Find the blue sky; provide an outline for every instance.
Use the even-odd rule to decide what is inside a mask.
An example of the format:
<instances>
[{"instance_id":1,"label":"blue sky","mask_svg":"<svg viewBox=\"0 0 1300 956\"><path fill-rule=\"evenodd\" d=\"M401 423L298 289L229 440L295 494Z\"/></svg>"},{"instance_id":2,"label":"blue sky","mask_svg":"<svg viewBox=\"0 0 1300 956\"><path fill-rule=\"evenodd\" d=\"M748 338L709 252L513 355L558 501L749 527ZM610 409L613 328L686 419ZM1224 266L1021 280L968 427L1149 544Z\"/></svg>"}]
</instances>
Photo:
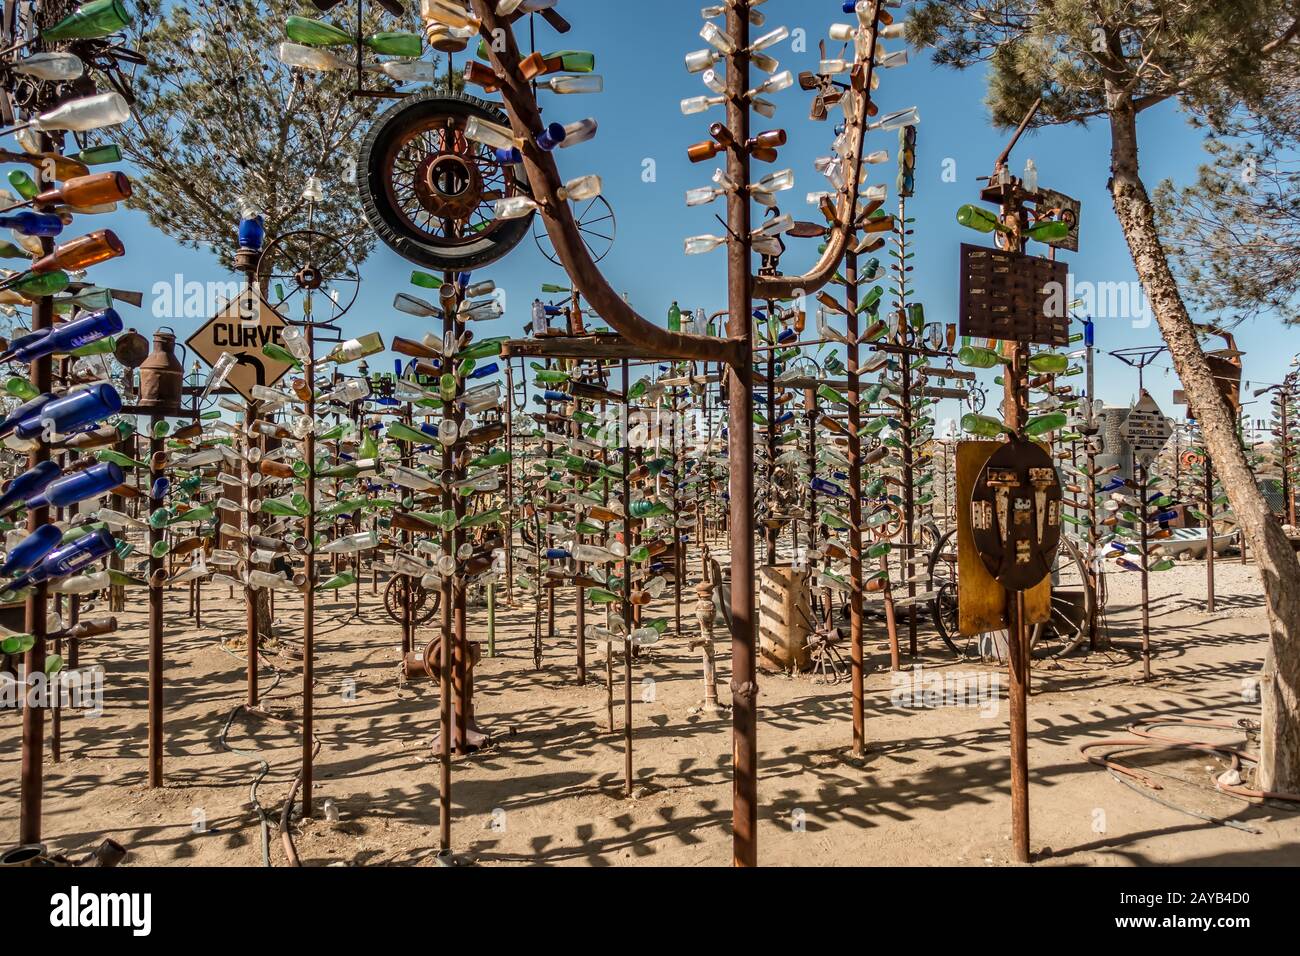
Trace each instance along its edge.
<instances>
[{"instance_id":1,"label":"blue sky","mask_svg":"<svg viewBox=\"0 0 1300 956\"><path fill-rule=\"evenodd\" d=\"M619 221L616 243L602 265L612 284L644 315L662 324L671 301L713 311L725 305L724 252L688 257L681 250L684 236L721 231L712 214L724 212L722 204L686 209L684 190L707 183L715 164L689 164L684 147L707 136L707 124L721 117L718 109L688 118L680 114L679 99L708 91L682 65L683 54L706 45L699 38L701 0L658 0L654 3L600 0L563 0L559 7L575 28L562 39L538 21L539 49L593 49L607 89L598 96L542 96L546 119L566 123L593 115L601 125L595 141L557 153L565 179L597 172ZM876 99L883 113L913 105L919 107L916 194L907 207L915 223L914 293L931 321L956 321L958 244L983 239L954 223L954 212L961 203L978 201L978 176L986 176L1009 134L989 127L982 75L936 69L924 51L912 51L910 65L882 72ZM1106 189L1109 138L1103 126L1056 128L1025 135L1011 160L1016 171L1032 156L1042 184L1082 199L1081 252L1066 257L1076 282L1133 282L1136 277ZM142 214L115 214L112 225L127 245L127 257L95 267L95 282L146 292L144 309L123 308L125 322L143 332L170 323L183 339L202 321L196 318L158 319L150 307L155 282L228 280L209 253L185 249L150 227ZM815 157L827 153L834 125L807 121L809 96L796 86L773 97L780 107L772 122L755 117L756 131L780 124L791 136L774 169L794 168L797 186L781 196L782 210L812 219L804 194L824 188L825 180L811 167ZM373 330L419 338L427 324L390 308L394 293L408 290L411 265L380 244L364 268L359 301L342 322L349 336ZM1200 135L1167 103L1141 115L1142 170L1150 190L1164 177L1187 183L1203 158ZM476 330L480 334L518 334L542 282L566 283L563 271L545 259L530 239L476 278L492 278L507 291L507 317ZM768 0L766 29L784 24L807 35L807 51L794 53L788 41L772 51L793 72L816 68L818 42L830 22L845 21L836 1ZM1300 345L1300 333L1271 318L1238 329L1248 381L1278 382ZM1098 321L1097 346L1112 349L1160 342L1156 327L1135 328L1127 318ZM1104 356L1098 366L1098 394L1109 402L1127 403L1136 391L1136 372ZM1168 414L1176 379L1163 356L1148 372L1147 386ZM868 149L889 148L891 159L871 181L888 183L892 210L897 133L877 133L868 137ZM815 258L816 240L789 240L783 270L798 273ZM654 181L644 180L647 159L654 162ZM944 169L955 169L955 182L944 182Z\"/></svg>"}]
</instances>

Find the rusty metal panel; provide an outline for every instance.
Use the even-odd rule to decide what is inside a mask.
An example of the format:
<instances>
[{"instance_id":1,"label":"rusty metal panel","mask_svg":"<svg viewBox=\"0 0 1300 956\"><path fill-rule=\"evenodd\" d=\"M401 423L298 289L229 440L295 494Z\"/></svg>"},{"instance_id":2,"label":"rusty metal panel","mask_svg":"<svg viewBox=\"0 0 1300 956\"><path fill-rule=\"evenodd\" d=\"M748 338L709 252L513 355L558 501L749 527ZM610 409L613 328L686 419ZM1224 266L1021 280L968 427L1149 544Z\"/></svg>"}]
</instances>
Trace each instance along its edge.
<instances>
[{"instance_id":1,"label":"rusty metal panel","mask_svg":"<svg viewBox=\"0 0 1300 956\"><path fill-rule=\"evenodd\" d=\"M962 243L961 249L959 325L961 335L1063 347L1069 344L1069 318L1065 303L1069 267L1065 263L1015 252ZM1054 299L1056 305L1050 310L1061 315L1049 315L1049 304Z\"/></svg>"},{"instance_id":2,"label":"rusty metal panel","mask_svg":"<svg viewBox=\"0 0 1300 956\"><path fill-rule=\"evenodd\" d=\"M971 528L970 509L975 484L987 461L1003 443L996 441L965 441L958 443L956 460L957 502L957 541L958 623L960 635L968 637L1005 628L1008 593L986 569L976 548ZM1024 593L1027 624L1045 623L1051 616L1051 576L1040 584Z\"/></svg>"}]
</instances>

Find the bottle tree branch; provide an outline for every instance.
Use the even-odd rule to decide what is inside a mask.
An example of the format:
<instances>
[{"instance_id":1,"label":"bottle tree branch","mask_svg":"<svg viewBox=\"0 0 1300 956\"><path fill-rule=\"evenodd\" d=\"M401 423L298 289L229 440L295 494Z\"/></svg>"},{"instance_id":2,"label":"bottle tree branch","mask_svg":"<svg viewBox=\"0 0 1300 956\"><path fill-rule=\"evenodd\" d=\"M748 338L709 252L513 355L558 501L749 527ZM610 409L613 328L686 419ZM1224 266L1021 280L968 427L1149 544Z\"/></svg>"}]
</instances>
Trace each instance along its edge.
<instances>
[{"instance_id":1,"label":"bottle tree branch","mask_svg":"<svg viewBox=\"0 0 1300 956\"><path fill-rule=\"evenodd\" d=\"M862 163L879 24L873 20L868 55L865 61L854 65L851 84L856 95L853 115L847 117L845 137L850 144L850 154L845 158L846 184L837 197L834 221L830 225L825 250L811 269L801 276L758 276L755 281L754 294L756 299L765 300L783 299L816 293L831 280L842 262L854 235L862 180Z\"/></svg>"},{"instance_id":2,"label":"bottle tree branch","mask_svg":"<svg viewBox=\"0 0 1300 956\"><path fill-rule=\"evenodd\" d=\"M500 78L501 92L515 135L522 140L521 151L532 194L559 259L578 290L597 313L628 340L658 357L733 363L747 360L731 342L706 336L671 332L643 318L614 290L590 256L574 218L570 204L558 196L562 183L554 158L535 144L534 137L545 128L530 84L519 79L518 66L521 59L512 27L496 14L488 0L473 0L474 11L482 21L481 34L486 40L494 70Z\"/></svg>"},{"instance_id":3,"label":"bottle tree branch","mask_svg":"<svg viewBox=\"0 0 1300 956\"><path fill-rule=\"evenodd\" d=\"M481 19L481 30L514 133L521 141L524 167L547 232L567 273L596 312L629 340L661 357L736 363L748 361L730 340L722 342L712 337L669 332L636 313L610 285L589 254L568 203L558 197L562 181L553 155L535 145L534 138L544 127L531 85L519 78L520 51L511 26L505 18L498 17L488 0L472 0L473 12ZM878 27L872 26L869 55L853 69L855 107L846 124L850 153L845 159L846 183L837 200L835 221L831 223L826 249L811 270L802 276L759 276L755 281L755 299L778 299L813 293L829 282L842 261L853 233L861 183L861 169Z\"/></svg>"}]
</instances>

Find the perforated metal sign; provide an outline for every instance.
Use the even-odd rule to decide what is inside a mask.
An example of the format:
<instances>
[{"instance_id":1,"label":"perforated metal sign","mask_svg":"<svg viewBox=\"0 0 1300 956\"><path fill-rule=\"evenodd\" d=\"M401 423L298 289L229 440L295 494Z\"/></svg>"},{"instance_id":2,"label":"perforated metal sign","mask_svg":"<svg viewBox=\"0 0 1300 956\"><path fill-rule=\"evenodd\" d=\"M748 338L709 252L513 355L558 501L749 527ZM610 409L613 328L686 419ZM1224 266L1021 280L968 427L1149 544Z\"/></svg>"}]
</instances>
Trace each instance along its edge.
<instances>
[{"instance_id":1,"label":"perforated metal sign","mask_svg":"<svg viewBox=\"0 0 1300 956\"><path fill-rule=\"evenodd\" d=\"M960 306L959 324L962 335L1064 347L1069 341L1069 316L1065 304L1069 268L1062 262L989 247L961 244Z\"/></svg>"},{"instance_id":2,"label":"perforated metal sign","mask_svg":"<svg viewBox=\"0 0 1300 956\"><path fill-rule=\"evenodd\" d=\"M1050 456L1040 445L1014 438L993 453L976 480L970 504L970 523L975 544L985 568L1007 591L1026 591L1043 581L1050 573L1060 544L1062 486Z\"/></svg>"}]
</instances>

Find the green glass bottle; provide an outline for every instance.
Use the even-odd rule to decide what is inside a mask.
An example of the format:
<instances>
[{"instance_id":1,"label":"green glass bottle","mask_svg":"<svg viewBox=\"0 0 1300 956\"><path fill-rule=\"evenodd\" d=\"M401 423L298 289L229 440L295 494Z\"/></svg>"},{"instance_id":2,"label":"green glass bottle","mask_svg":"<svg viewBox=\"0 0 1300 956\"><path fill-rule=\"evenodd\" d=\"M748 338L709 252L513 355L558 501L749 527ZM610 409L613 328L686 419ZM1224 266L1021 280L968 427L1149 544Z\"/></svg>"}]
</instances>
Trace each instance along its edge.
<instances>
[{"instance_id":1,"label":"green glass bottle","mask_svg":"<svg viewBox=\"0 0 1300 956\"><path fill-rule=\"evenodd\" d=\"M585 592L588 599L595 604L609 604L618 602L622 600L619 595L609 590L602 588L588 588Z\"/></svg>"},{"instance_id":2,"label":"green glass bottle","mask_svg":"<svg viewBox=\"0 0 1300 956\"><path fill-rule=\"evenodd\" d=\"M1047 220L1036 223L1027 230L1027 236L1032 239L1044 242L1058 241L1068 237L1070 230L1069 224L1060 220Z\"/></svg>"},{"instance_id":3,"label":"green glass bottle","mask_svg":"<svg viewBox=\"0 0 1300 956\"><path fill-rule=\"evenodd\" d=\"M298 16L289 16L285 23L285 32L289 39L302 44L325 47L352 43L354 38L349 32L341 29L326 21Z\"/></svg>"},{"instance_id":4,"label":"green glass bottle","mask_svg":"<svg viewBox=\"0 0 1300 956\"><path fill-rule=\"evenodd\" d=\"M272 342L270 342L263 346L262 352L265 356L280 362L291 365L295 368L301 368L301 364L297 358L284 347Z\"/></svg>"},{"instance_id":5,"label":"green glass bottle","mask_svg":"<svg viewBox=\"0 0 1300 956\"><path fill-rule=\"evenodd\" d=\"M491 452L487 455L481 456L471 461L470 468L478 469L502 466L508 464L511 460L511 454L504 449L500 449Z\"/></svg>"},{"instance_id":6,"label":"green glass bottle","mask_svg":"<svg viewBox=\"0 0 1300 956\"><path fill-rule=\"evenodd\" d=\"M100 449L95 452L95 459L100 462L111 462L123 468L148 468L145 462L136 460L126 455L111 449Z\"/></svg>"},{"instance_id":7,"label":"green glass bottle","mask_svg":"<svg viewBox=\"0 0 1300 956\"><path fill-rule=\"evenodd\" d=\"M996 214L981 207L969 204L964 204L958 210L956 215L957 223L980 232L1007 231L1005 225L1000 222Z\"/></svg>"},{"instance_id":8,"label":"green glass bottle","mask_svg":"<svg viewBox=\"0 0 1300 956\"><path fill-rule=\"evenodd\" d=\"M499 357L502 344L507 341L508 337L503 336L486 339L458 352L455 357L458 361L470 359L478 359Z\"/></svg>"},{"instance_id":9,"label":"green glass bottle","mask_svg":"<svg viewBox=\"0 0 1300 956\"><path fill-rule=\"evenodd\" d=\"M5 383L5 392L9 395L17 398L24 402L30 401L40 395L39 390L24 377L15 375L8 378Z\"/></svg>"},{"instance_id":10,"label":"green glass bottle","mask_svg":"<svg viewBox=\"0 0 1300 956\"><path fill-rule=\"evenodd\" d=\"M28 274L9 285L11 289L29 298L36 298L54 295L65 290L71 281L66 271L56 270L51 272Z\"/></svg>"},{"instance_id":11,"label":"green glass bottle","mask_svg":"<svg viewBox=\"0 0 1300 956\"><path fill-rule=\"evenodd\" d=\"M120 147L116 144L109 143L104 145L83 149L74 155L76 159L88 166L107 164L121 161L122 155Z\"/></svg>"},{"instance_id":12,"label":"green glass bottle","mask_svg":"<svg viewBox=\"0 0 1300 956\"><path fill-rule=\"evenodd\" d=\"M168 522L168 526L180 524L198 523L212 519L215 513L211 506L204 505L199 507L193 508L183 513L176 516Z\"/></svg>"},{"instance_id":13,"label":"green glass bottle","mask_svg":"<svg viewBox=\"0 0 1300 956\"><path fill-rule=\"evenodd\" d=\"M459 525L462 529L467 528L473 528L496 523L501 523L503 519L500 509L494 509L475 515L467 515L461 520Z\"/></svg>"},{"instance_id":14,"label":"green glass bottle","mask_svg":"<svg viewBox=\"0 0 1300 956\"><path fill-rule=\"evenodd\" d=\"M974 368L990 368L1003 363L1003 359L998 353L991 349L975 346L963 346L958 352L958 363L964 366Z\"/></svg>"},{"instance_id":15,"label":"green glass bottle","mask_svg":"<svg viewBox=\"0 0 1300 956\"><path fill-rule=\"evenodd\" d=\"M371 34L364 39L366 46L377 53L384 55L413 58L421 56L423 49L423 38L418 34L405 31L383 31Z\"/></svg>"},{"instance_id":16,"label":"green glass bottle","mask_svg":"<svg viewBox=\"0 0 1300 956\"><path fill-rule=\"evenodd\" d=\"M1028 364L1028 370L1034 374L1058 374L1065 371L1070 363L1067 356L1061 353L1053 352L1040 352L1030 357Z\"/></svg>"},{"instance_id":17,"label":"green glass bottle","mask_svg":"<svg viewBox=\"0 0 1300 956\"><path fill-rule=\"evenodd\" d=\"M20 169L14 169L7 174L8 182L23 199L30 200L39 195L40 189L27 173Z\"/></svg>"},{"instance_id":18,"label":"green glass bottle","mask_svg":"<svg viewBox=\"0 0 1300 956\"><path fill-rule=\"evenodd\" d=\"M966 413L961 420L961 427L965 432L983 437L992 438L998 437L1007 431L1005 427L998 419L973 413Z\"/></svg>"},{"instance_id":19,"label":"green glass bottle","mask_svg":"<svg viewBox=\"0 0 1300 956\"><path fill-rule=\"evenodd\" d=\"M842 405L847 407L849 403L843 395L829 385L823 384L818 387L817 392L817 396L826 401L836 404Z\"/></svg>"},{"instance_id":20,"label":"green glass bottle","mask_svg":"<svg viewBox=\"0 0 1300 956\"><path fill-rule=\"evenodd\" d=\"M260 512L278 517L303 517L302 513L288 501L280 498L264 498L260 500L259 507Z\"/></svg>"},{"instance_id":21,"label":"green glass bottle","mask_svg":"<svg viewBox=\"0 0 1300 956\"><path fill-rule=\"evenodd\" d=\"M421 271L416 270L411 273L410 280L411 284L423 288L434 290L440 289L444 283L441 279L434 275Z\"/></svg>"},{"instance_id":22,"label":"green glass bottle","mask_svg":"<svg viewBox=\"0 0 1300 956\"><path fill-rule=\"evenodd\" d=\"M80 39L96 39L106 37L124 28L132 21L121 0L91 0L53 26L41 33L41 38L46 41L54 41Z\"/></svg>"},{"instance_id":23,"label":"green glass bottle","mask_svg":"<svg viewBox=\"0 0 1300 956\"><path fill-rule=\"evenodd\" d=\"M545 56L546 60L559 59L563 70L568 72L591 73L595 68L595 53L587 51L558 51Z\"/></svg>"},{"instance_id":24,"label":"green glass bottle","mask_svg":"<svg viewBox=\"0 0 1300 956\"><path fill-rule=\"evenodd\" d=\"M433 438L423 432L399 422L391 422L387 427L385 434L386 439L390 441L407 442L417 444L429 444L433 443Z\"/></svg>"},{"instance_id":25,"label":"green glass bottle","mask_svg":"<svg viewBox=\"0 0 1300 956\"><path fill-rule=\"evenodd\" d=\"M353 573L349 572L342 572L333 576L318 586L317 590L324 591L333 590L337 590L355 583L357 579Z\"/></svg>"},{"instance_id":26,"label":"green glass bottle","mask_svg":"<svg viewBox=\"0 0 1300 956\"><path fill-rule=\"evenodd\" d=\"M1025 437L1037 438L1065 427L1067 420L1066 414L1061 412L1054 412L1030 418L1025 425L1024 430Z\"/></svg>"}]
</instances>

